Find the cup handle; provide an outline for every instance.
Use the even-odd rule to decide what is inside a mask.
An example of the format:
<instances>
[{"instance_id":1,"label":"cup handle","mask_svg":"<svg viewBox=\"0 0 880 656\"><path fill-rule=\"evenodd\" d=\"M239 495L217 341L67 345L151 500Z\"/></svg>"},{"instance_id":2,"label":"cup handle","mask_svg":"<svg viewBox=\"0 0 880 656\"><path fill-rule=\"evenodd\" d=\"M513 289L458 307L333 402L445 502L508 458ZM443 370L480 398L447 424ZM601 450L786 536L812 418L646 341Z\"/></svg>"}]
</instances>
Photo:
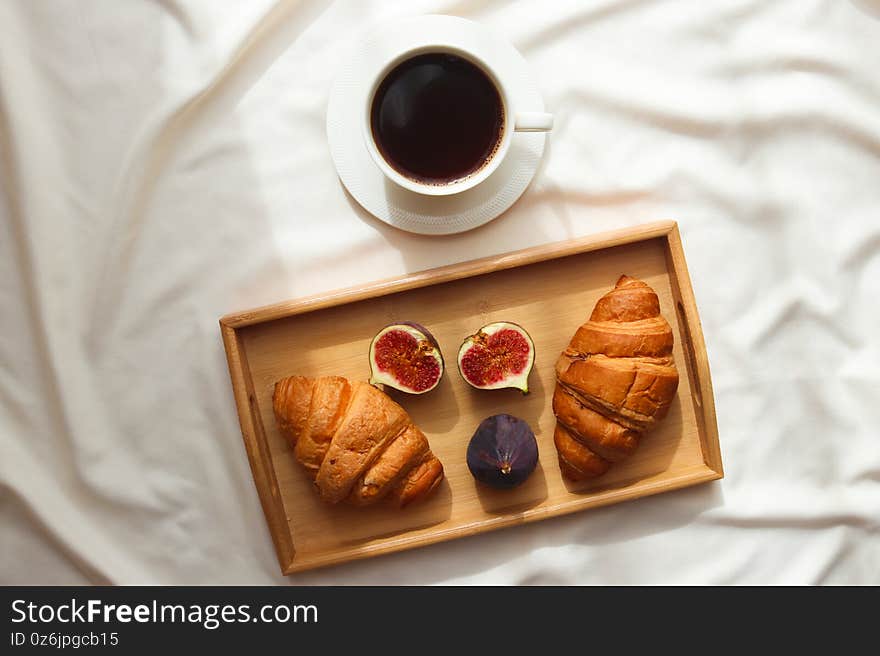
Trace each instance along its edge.
<instances>
[{"instance_id":1,"label":"cup handle","mask_svg":"<svg viewBox=\"0 0 880 656\"><path fill-rule=\"evenodd\" d=\"M521 112L515 114L515 119L514 130L518 132L546 132L552 130L554 118L552 114L541 112Z\"/></svg>"}]
</instances>

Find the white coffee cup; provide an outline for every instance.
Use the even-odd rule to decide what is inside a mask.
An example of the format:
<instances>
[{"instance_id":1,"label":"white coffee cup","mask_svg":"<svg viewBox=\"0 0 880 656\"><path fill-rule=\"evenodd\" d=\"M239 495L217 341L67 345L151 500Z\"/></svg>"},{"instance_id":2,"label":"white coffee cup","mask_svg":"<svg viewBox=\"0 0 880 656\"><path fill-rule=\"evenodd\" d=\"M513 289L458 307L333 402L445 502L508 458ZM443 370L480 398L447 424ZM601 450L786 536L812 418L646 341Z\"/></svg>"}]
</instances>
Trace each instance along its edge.
<instances>
[{"instance_id":1,"label":"white coffee cup","mask_svg":"<svg viewBox=\"0 0 880 656\"><path fill-rule=\"evenodd\" d=\"M380 71L369 87L363 114L363 135L367 149L376 165L388 179L401 187L417 193L435 196L458 194L479 185L495 171L508 153L515 132L545 132L551 130L553 125L553 114L541 112L516 112L503 82L493 69L480 57L459 47L446 44L423 45L406 51L392 58ZM467 60L480 68L489 78L498 90L504 113L503 126L498 145L493 154L480 168L465 177L446 183L425 183L406 176L395 169L382 155L375 141L371 125L371 113L374 97L383 80L398 65L416 56L434 53L452 54Z\"/></svg>"}]
</instances>

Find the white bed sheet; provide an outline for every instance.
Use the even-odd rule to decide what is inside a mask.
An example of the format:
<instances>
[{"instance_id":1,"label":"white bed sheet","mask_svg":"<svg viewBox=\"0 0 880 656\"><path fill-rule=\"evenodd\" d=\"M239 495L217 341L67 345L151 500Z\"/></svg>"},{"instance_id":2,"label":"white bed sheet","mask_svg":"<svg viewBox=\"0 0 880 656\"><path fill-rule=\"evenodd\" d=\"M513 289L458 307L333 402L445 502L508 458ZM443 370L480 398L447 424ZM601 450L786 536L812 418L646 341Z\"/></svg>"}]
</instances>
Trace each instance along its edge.
<instances>
[{"instance_id":1,"label":"white bed sheet","mask_svg":"<svg viewBox=\"0 0 880 656\"><path fill-rule=\"evenodd\" d=\"M0 11L0 583L317 583L376 584L880 583L880 0L682 2L579 0L357 2L6 0ZM471 258L664 218L679 220L710 356L726 476L721 482L473 538L283 578L279 570L243 448L216 320L227 312ZM382 20L422 13L447 13L478 20L507 36L529 60L556 121L543 166L525 196L505 216L474 232L443 238L408 235L369 217L345 195L333 169L324 134L325 103L340 47Z\"/></svg>"}]
</instances>

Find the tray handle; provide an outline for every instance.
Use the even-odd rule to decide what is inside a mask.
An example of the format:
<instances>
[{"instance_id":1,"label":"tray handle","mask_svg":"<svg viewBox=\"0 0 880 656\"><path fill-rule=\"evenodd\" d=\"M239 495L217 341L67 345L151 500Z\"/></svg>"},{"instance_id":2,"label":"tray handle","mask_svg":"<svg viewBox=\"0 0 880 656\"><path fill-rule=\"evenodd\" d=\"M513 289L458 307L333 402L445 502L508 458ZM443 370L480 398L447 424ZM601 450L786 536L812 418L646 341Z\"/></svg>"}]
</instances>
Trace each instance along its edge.
<instances>
[{"instance_id":1,"label":"tray handle","mask_svg":"<svg viewBox=\"0 0 880 656\"><path fill-rule=\"evenodd\" d=\"M695 402L701 410L703 406L702 391L702 385L699 376L699 368L697 365L697 360L686 309L681 301L677 301L676 306L679 322L682 332L684 344L684 351L688 360L687 364L691 374L694 384L691 391Z\"/></svg>"}]
</instances>

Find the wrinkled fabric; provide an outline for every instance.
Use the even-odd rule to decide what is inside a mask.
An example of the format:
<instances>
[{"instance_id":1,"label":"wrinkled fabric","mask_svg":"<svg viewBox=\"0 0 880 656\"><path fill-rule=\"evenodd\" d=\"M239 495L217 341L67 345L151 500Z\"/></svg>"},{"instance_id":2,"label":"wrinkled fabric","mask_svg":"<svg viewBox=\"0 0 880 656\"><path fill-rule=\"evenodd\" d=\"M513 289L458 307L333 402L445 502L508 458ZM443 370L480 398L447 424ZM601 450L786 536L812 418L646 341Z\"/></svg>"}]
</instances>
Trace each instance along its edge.
<instances>
[{"instance_id":1,"label":"wrinkled fabric","mask_svg":"<svg viewBox=\"0 0 880 656\"><path fill-rule=\"evenodd\" d=\"M880 1L732 0L708 3L617 0L419 1L215 1L11 0L0 3L0 549L0 582L8 584L122 583L475 584L797 584L880 583ZM415 550L283 578L280 573L243 447L217 321L228 312L478 257L666 218L678 219L708 347L726 476L721 482ZM502 217L472 232L445 238L405 234L370 217L343 191L330 160L324 129L325 106L340 48L383 20L423 13L447 13L483 22L506 36L529 60L556 121L541 169L524 197Z\"/></svg>"}]
</instances>

